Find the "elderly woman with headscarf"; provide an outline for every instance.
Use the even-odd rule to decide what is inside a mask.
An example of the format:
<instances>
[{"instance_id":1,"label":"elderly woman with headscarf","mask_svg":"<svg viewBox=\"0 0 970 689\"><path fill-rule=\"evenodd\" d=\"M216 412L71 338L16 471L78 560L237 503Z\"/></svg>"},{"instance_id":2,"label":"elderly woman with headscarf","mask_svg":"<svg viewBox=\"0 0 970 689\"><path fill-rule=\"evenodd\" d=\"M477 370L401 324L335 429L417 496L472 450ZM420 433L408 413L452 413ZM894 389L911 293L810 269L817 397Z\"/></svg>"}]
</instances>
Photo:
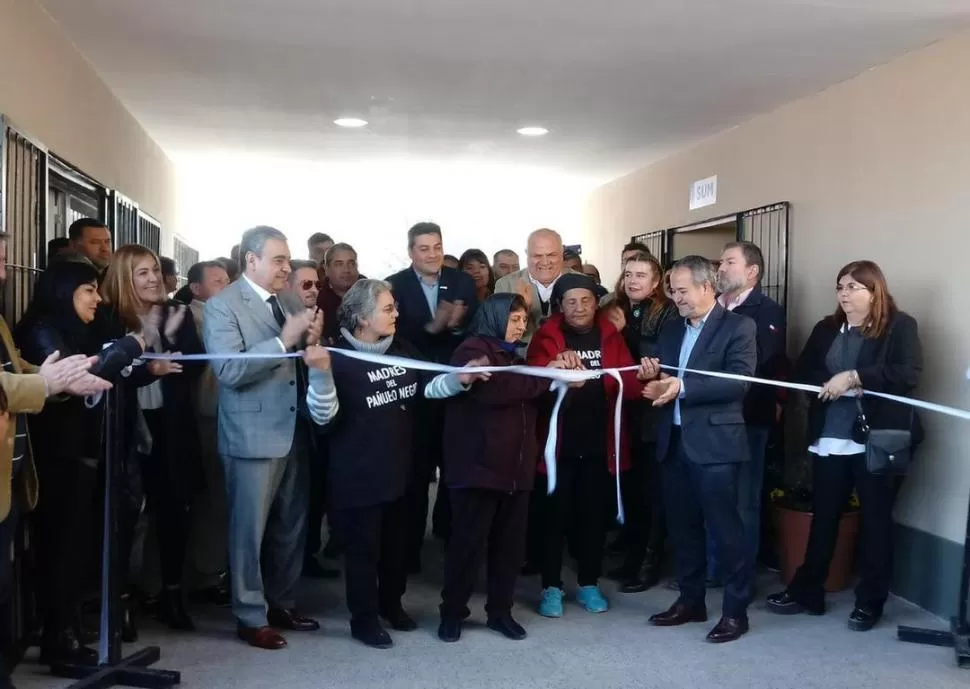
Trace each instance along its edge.
<instances>
[{"instance_id":1,"label":"elderly woman with headscarf","mask_svg":"<svg viewBox=\"0 0 970 689\"><path fill-rule=\"evenodd\" d=\"M610 605L597 584L601 573L610 499L611 476L630 468L631 443L627 423L621 423L619 440L620 456L616 456L617 441L614 430L613 409L620 392L619 382L609 376L600 376L569 392L565 398L559 419L556 451L557 487L546 499L544 507L544 551L541 564L542 592L539 613L547 617L562 617L563 597L561 574L564 541L568 524L575 529L575 551L578 567L577 602L588 612L605 613ZM533 338L528 349L528 363L544 367L559 357L568 369L599 370L634 366L635 362L622 335L604 312L597 311L596 284L586 275L568 273L558 278L551 299L558 312L545 322ZM624 398L639 399L643 385L638 381L636 370L622 372Z\"/></svg>"},{"instance_id":2,"label":"elderly woman with headscarf","mask_svg":"<svg viewBox=\"0 0 970 689\"><path fill-rule=\"evenodd\" d=\"M396 336L397 307L388 282L361 279L346 292L338 312L341 328L335 348L347 351L332 358L325 348L309 347L305 359L311 373L306 405L314 422L327 427L330 446L329 482L330 502L336 537L344 549L347 604L350 611L352 636L370 647L390 648L394 642L378 621L382 617L397 631L413 631L417 626L401 605L406 586L405 528L408 523L406 493L414 462L417 411L425 398L443 399L457 394L478 377L470 374L434 376L400 363L375 360L381 356L420 358L411 345Z\"/></svg>"},{"instance_id":3,"label":"elderly woman with headscarf","mask_svg":"<svg viewBox=\"0 0 970 689\"><path fill-rule=\"evenodd\" d=\"M523 560L529 500L534 481L538 451L535 429L538 399L550 390L551 380L511 373L493 373L488 381L473 384L469 391L449 403L444 430L445 476L452 504L452 533L447 552L438 638L450 643L460 639L462 621L470 614L467 605L475 584L483 556L487 552L488 592L486 606L488 627L515 641L527 635L511 614L516 576ZM516 347L526 330L529 310L521 295L503 293L488 297L477 312L471 335L456 350L450 363L457 366L484 360L491 366L507 366L523 362L516 355ZM555 359L548 366L562 369L562 359Z\"/></svg>"}]
</instances>

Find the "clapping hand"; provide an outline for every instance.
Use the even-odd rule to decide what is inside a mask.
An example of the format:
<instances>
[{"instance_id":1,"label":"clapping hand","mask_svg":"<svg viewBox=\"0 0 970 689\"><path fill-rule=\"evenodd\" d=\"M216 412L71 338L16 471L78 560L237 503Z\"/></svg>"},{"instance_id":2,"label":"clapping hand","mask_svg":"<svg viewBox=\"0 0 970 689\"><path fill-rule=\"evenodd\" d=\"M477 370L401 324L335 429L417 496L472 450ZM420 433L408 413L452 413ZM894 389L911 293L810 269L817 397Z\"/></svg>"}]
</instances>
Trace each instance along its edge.
<instances>
[{"instance_id":1,"label":"clapping hand","mask_svg":"<svg viewBox=\"0 0 970 689\"><path fill-rule=\"evenodd\" d=\"M85 375L96 360L94 357L89 358L83 355L76 355L61 359L59 350L47 357L40 367L38 372L46 381L48 396L57 395L67 390L69 386L77 382Z\"/></svg>"},{"instance_id":2,"label":"clapping hand","mask_svg":"<svg viewBox=\"0 0 970 689\"><path fill-rule=\"evenodd\" d=\"M643 397L653 401L653 406L656 407L664 406L674 400L680 394L681 388L681 379L674 377L669 377L661 380L655 380L648 383L644 388L642 393Z\"/></svg>"},{"instance_id":3,"label":"clapping hand","mask_svg":"<svg viewBox=\"0 0 970 689\"><path fill-rule=\"evenodd\" d=\"M321 338L323 329L324 319L323 311L318 308L314 310L308 310L311 315L311 321L307 331L306 342L308 346L319 345Z\"/></svg>"},{"instance_id":4,"label":"clapping hand","mask_svg":"<svg viewBox=\"0 0 970 689\"><path fill-rule=\"evenodd\" d=\"M449 301L439 300L433 319L425 325L425 330L431 334L438 334L451 327L451 322L453 321L456 304Z\"/></svg>"},{"instance_id":5,"label":"clapping hand","mask_svg":"<svg viewBox=\"0 0 970 689\"><path fill-rule=\"evenodd\" d=\"M298 346L303 335L310 329L313 319L313 312L308 309L302 312L288 315L282 327L279 339L288 351L293 349Z\"/></svg>"},{"instance_id":6,"label":"clapping hand","mask_svg":"<svg viewBox=\"0 0 970 689\"><path fill-rule=\"evenodd\" d=\"M455 300L453 303L450 315L447 324L447 329L455 329L459 328L468 310L468 308L462 300Z\"/></svg>"}]
</instances>

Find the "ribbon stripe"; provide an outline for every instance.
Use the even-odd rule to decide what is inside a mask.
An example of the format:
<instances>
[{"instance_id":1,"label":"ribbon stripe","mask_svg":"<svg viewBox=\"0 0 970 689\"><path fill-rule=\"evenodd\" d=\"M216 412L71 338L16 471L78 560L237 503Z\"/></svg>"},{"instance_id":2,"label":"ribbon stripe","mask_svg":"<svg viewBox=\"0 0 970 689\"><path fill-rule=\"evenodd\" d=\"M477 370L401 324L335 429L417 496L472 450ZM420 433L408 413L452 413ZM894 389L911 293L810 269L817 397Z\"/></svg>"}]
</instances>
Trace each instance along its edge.
<instances>
[{"instance_id":1,"label":"ribbon stripe","mask_svg":"<svg viewBox=\"0 0 970 689\"><path fill-rule=\"evenodd\" d=\"M615 379L620 387L614 408L614 456L616 479L617 521L623 524L625 515L621 496L620 473L620 435L624 386L621 373L640 370L638 366L582 371L547 368L524 365L502 366L459 367L389 355L368 353L326 346L328 351L353 359L386 366L397 366L440 374L508 372L553 380L552 388L556 395L543 454L549 494L555 490L557 477L555 455L558 439L558 420L564 398L569 388L568 383L590 380L602 376L609 376ZM195 361L221 360L302 358L303 352L259 353L239 352L191 354L146 353L141 356L141 360ZM683 373L719 378L814 393L821 392L821 386L768 379L723 372L683 368ZM884 399L929 411L970 421L970 411L930 402L864 389L861 394ZM660 369L677 372L677 366L661 365Z\"/></svg>"}]
</instances>

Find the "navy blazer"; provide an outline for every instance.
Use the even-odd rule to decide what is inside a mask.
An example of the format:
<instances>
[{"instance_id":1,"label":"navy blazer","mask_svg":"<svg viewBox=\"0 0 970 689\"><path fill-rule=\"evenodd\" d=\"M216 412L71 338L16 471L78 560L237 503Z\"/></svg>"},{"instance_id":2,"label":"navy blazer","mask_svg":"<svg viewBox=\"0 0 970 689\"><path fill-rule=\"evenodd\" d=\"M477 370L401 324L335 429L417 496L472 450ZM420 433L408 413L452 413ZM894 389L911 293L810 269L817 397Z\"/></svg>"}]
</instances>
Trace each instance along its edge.
<instances>
[{"instance_id":1,"label":"navy blazer","mask_svg":"<svg viewBox=\"0 0 970 689\"><path fill-rule=\"evenodd\" d=\"M681 419L681 437L688 459L699 464L735 463L750 460L743 411L743 401L751 383L687 373L683 376L684 396L680 401ZM728 311L716 303L694 346L686 368L754 376L757 364L756 324L750 318ZM685 319L676 317L665 324L660 337L660 363L677 368L685 332ZM662 407L657 444L658 460L664 461L668 452L673 426L674 401ZM666 370L669 375L676 375L676 371Z\"/></svg>"},{"instance_id":2,"label":"navy blazer","mask_svg":"<svg viewBox=\"0 0 970 689\"><path fill-rule=\"evenodd\" d=\"M787 334L785 309L756 287L744 301L733 310L734 313L749 317L756 322L757 334L757 350L758 358L756 377L777 380L788 380L790 365L786 352ZM785 389L763 385L753 385L744 401L744 414L746 423L757 426L772 427L776 424L776 405L783 402L785 398Z\"/></svg>"},{"instance_id":3,"label":"navy blazer","mask_svg":"<svg viewBox=\"0 0 970 689\"><path fill-rule=\"evenodd\" d=\"M442 267L439 282L438 301L462 301L468 310L458 329L445 331L436 335L428 334L424 328L434 317L414 269L409 266L387 278L398 304L397 335L412 345L428 360L447 364L456 348L463 340L477 308L478 297L473 279L465 273L449 267Z\"/></svg>"}]
</instances>

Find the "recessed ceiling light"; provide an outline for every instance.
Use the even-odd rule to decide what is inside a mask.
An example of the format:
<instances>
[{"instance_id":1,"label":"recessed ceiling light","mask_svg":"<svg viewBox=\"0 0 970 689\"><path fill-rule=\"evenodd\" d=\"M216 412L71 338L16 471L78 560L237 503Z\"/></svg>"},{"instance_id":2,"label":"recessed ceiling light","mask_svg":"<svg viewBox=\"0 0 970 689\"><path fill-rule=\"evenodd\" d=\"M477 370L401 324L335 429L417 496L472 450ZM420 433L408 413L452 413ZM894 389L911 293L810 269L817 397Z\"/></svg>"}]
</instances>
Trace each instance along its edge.
<instances>
[{"instance_id":1,"label":"recessed ceiling light","mask_svg":"<svg viewBox=\"0 0 970 689\"><path fill-rule=\"evenodd\" d=\"M342 117L334 120L334 124L341 127L350 128L360 128L365 126L369 123L363 119L352 117Z\"/></svg>"},{"instance_id":2,"label":"recessed ceiling light","mask_svg":"<svg viewBox=\"0 0 970 689\"><path fill-rule=\"evenodd\" d=\"M520 135L528 137L540 137L549 133L548 128L537 126L529 126L518 129L517 131Z\"/></svg>"}]
</instances>

